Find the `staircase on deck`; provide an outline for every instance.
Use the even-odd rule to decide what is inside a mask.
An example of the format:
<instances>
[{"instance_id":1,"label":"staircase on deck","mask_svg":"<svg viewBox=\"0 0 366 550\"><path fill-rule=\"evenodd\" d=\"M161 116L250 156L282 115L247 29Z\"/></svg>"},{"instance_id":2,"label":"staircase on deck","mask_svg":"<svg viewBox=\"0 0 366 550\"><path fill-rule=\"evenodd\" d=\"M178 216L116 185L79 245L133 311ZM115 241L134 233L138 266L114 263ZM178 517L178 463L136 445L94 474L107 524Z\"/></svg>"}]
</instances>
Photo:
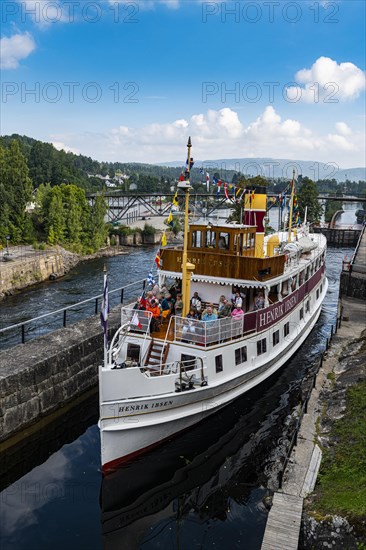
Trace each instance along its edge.
<instances>
[{"instance_id":1,"label":"staircase on deck","mask_svg":"<svg viewBox=\"0 0 366 550\"><path fill-rule=\"evenodd\" d=\"M162 373L161 367L165 364L169 349L169 343L164 343L163 341L157 340L152 339L150 345L147 355L145 363L145 367L153 374L157 375Z\"/></svg>"}]
</instances>

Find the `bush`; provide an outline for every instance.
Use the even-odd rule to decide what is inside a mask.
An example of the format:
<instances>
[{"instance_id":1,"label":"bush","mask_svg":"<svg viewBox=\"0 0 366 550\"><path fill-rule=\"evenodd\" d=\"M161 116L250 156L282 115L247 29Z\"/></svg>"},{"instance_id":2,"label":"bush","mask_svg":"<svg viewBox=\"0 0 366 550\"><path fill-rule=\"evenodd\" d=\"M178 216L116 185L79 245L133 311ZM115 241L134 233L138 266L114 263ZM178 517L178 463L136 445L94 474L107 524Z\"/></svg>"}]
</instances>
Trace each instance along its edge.
<instances>
[{"instance_id":1,"label":"bush","mask_svg":"<svg viewBox=\"0 0 366 550\"><path fill-rule=\"evenodd\" d=\"M156 230L152 225L148 224L145 223L142 233L146 235L154 235L156 234Z\"/></svg>"}]
</instances>

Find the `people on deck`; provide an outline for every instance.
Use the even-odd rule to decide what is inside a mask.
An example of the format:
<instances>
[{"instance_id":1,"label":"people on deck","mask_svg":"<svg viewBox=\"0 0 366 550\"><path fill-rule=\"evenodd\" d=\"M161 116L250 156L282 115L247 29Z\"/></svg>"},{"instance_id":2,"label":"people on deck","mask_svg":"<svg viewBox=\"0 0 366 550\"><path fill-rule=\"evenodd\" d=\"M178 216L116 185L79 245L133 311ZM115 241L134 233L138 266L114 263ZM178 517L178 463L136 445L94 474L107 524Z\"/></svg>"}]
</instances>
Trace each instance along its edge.
<instances>
[{"instance_id":1,"label":"people on deck","mask_svg":"<svg viewBox=\"0 0 366 550\"><path fill-rule=\"evenodd\" d=\"M147 304L147 308L146 308L148 312L151 312L152 316L150 326L150 333L151 333L158 330L159 328L159 320L161 315L161 311L158 303L157 300L153 299L150 303Z\"/></svg>"},{"instance_id":2,"label":"people on deck","mask_svg":"<svg viewBox=\"0 0 366 550\"><path fill-rule=\"evenodd\" d=\"M183 309L184 305L183 307L182 295L181 294L177 294L177 297L174 305L175 311L175 315L178 316L182 316Z\"/></svg>"},{"instance_id":3,"label":"people on deck","mask_svg":"<svg viewBox=\"0 0 366 550\"><path fill-rule=\"evenodd\" d=\"M258 293L255 298L254 303L254 309L256 310L264 308L264 304L265 302L264 297L262 292L258 292Z\"/></svg>"},{"instance_id":4,"label":"people on deck","mask_svg":"<svg viewBox=\"0 0 366 550\"><path fill-rule=\"evenodd\" d=\"M244 312L241 306L238 306L234 308L234 309L231 313L232 318L237 319L243 316L244 314Z\"/></svg>"},{"instance_id":5,"label":"people on deck","mask_svg":"<svg viewBox=\"0 0 366 550\"><path fill-rule=\"evenodd\" d=\"M228 301L225 297L222 303L222 308L220 305L218 313L218 318L221 318L230 317L231 313L232 306Z\"/></svg>"},{"instance_id":6,"label":"people on deck","mask_svg":"<svg viewBox=\"0 0 366 550\"><path fill-rule=\"evenodd\" d=\"M213 321L218 319L218 314L213 311L213 307L211 306L207 306L206 311L202 316L201 320L205 322Z\"/></svg>"},{"instance_id":7,"label":"people on deck","mask_svg":"<svg viewBox=\"0 0 366 550\"><path fill-rule=\"evenodd\" d=\"M199 297L198 292L194 292L194 294L190 302L190 306L195 309L196 312L201 312L202 306L202 300L200 296Z\"/></svg>"}]
</instances>

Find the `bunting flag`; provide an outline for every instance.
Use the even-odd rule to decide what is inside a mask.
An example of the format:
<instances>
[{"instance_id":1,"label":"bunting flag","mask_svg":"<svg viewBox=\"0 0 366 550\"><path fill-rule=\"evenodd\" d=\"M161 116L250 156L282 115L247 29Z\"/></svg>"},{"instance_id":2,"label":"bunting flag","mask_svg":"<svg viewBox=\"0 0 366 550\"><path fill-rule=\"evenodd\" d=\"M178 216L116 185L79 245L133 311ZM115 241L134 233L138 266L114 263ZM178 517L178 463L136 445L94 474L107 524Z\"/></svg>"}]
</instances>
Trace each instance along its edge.
<instances>
[{"instance_id":1,"label":"bunting flag","mask_svg":"<svg viewBox=\"0 0 366 550\"><path fill-rule=\"evenodd\" d=\"M108 315L110 310L109 305L108 284L107 273L104 276L104 286L103 297L100 316L101 320L101 324L103 328L104 340L104 348L107 349L108 345Z\"/></svg>"},{"instance_id":2,"label":"bunting flag","mask_svg":"<svg viewBox=\"0 0 366 550\"><path fill-rule=\"evenodd\" d=\"M218 179L214 177L213 179L213 183L216 184L217 184L217 191L216 196L218 197L220 195L221 187L221 182L222 184L221 180L218 180Z\"/></svg>"},{"instance_id":3,"label":"bunting flag","mask_svg":"<svg viewBox=\"0 0 366 550\"><path fill-rule=\"evenodd\" d=\"M189 170L191 170L194 164L194 161L192 157L190 160L189 166ZM188 168L188 158L186 161L186 165Z\"/></svg>"},{"instance_id":4,"label":"bunting flag","mask_svg":"<svg viewBox=\"0 0 366 550\"><path fill-rule=\"evenodd\" d=\"M207 192L209 192L210 176L208 172L206 172L206 188Z\"/></svg>"},{"instance_id":5,"label":"bunting flag","mask_svg":"<svg viewBox=\"0 0 366 550\"><path fill-rule=\"evenodd\" d=\"M170 226L172 229L174 225L172 212L170 211L167 221L169 226Z\"/></svg>"},{"instance_id":6,"label":"bunting flag","mask_svg":"<svg viewBox=\"0 0 366 550\"><path fill-rule=\"evenodd\" d=\"M162 234L161 244L164 248L167 244L167 240L166 233L164 230L163 236Z\"/></svg>"},{"instance_id":7,"label":"bunting flag","mask_svg":"<svg viewBox=\"0 0 366 550\"><path fill-rule=\"evenodd\" d=\"M177 191L174 196L172 201L172 205L177 206L178 206L178 191Z\"/></svg>"},{"instance_id":8,"label":"bunting flag","mask_svg":"<svg viewBox=\"0 0 366 550\"><path fill-rule=\"evenodd\" d=\"M226 199L229 199L228 190L228 185L226 181L224 184L224 191Z\"/></svg>"},{"instance_id":9,"label":"bunting flag","mask_svg":"<svg viewBox=\"0 0 366 550\"><path fill-rule=\"evenodd\" d=\"M152 271L150 271L148 277L147 276L147 281L148 285L152 285L151 286L155 284L155 280L153 276ZM158 256L159 254L159 263L158 267L160 268L160 256L158 251L156 258L155 259L155 263Z\"/></svg>"},{"instance_id":10,"label":"bunting flag","mask_svg":"<svg viewBox=\"0 0 366 550\"><path fill-rule=\"evenodd\" d=\"M140 329L142 329L143 328L141 323L140 322L139 317L137 311L135 311L133 316L131 320L131 324L138 327Z\"/></svg>"},{"instance_id":11,"label":"bunting flag","mask_svg":"<svg viewBox=\"0 0 366 550\"><path fill-rule=\"evenodd\" d=\"M185 179L184 175L182 172L179 177L179 181L184 181Z\"/></svg>"},{"instance_id":12,"label":"bunting flag","mask_svg":"<svg viewBox=\"0 0 366 550\"><path fill-rule=\"evenodd\" d=\"M160 269L161 265L161 260L159 251L158 251L155 258L155 262L157 266L158 269ZM150 277L150 274L149 275Z\"/></svg>"}]
</instances>

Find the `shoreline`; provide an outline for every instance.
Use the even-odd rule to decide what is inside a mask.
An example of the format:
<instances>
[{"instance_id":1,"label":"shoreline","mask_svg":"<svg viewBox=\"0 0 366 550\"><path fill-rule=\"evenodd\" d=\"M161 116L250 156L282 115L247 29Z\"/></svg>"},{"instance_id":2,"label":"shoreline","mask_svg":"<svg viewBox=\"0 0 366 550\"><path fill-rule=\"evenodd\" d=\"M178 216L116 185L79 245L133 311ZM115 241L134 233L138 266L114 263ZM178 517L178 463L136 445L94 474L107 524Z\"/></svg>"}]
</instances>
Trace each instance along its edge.
<instances>
[{"instance_id":1,"label":"shoreline","mask_svg":"<svg viewBox=\"0 0 366 550\"><path fill-rule=\"evenodd\" d=\"M50 280L56 280L62 278L80 263L103 257L111 257L119 255L127 255L129 247L118 245L105 247L92 254L83 256L69 251L60 246L50 247L44 250L36 250L30 245L21 246L14 247L9 247L11 261L6 261L3 259L5 255L5 250L2 251L0 259L0 301L5 300L7 296L12 296L24 290L43 282Z\"/></svg>"}]
</instances>

